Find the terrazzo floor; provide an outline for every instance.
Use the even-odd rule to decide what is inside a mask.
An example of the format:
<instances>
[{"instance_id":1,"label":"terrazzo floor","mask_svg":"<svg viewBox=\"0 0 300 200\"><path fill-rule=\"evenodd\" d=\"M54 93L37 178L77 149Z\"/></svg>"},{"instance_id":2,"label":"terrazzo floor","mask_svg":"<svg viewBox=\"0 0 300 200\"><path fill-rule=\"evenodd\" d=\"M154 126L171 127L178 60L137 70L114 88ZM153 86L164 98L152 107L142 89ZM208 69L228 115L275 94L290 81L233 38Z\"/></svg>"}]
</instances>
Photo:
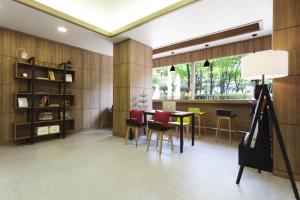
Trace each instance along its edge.
<instances>
[{"instance_id":1,"label":"terrazzo floor","mask_svg":"<svg viewBox=\"0 0 300 200\"><path fill-rule=\"evenodd\" d=\"M295 199L288 180L274 176L265 172L259 175L255 169L246 168L239 186L234 183L238 172L237 155L237 145L229 145L227 139L215 143L212 137L203 137L195 143L193 148L186 140L183 154L179 154L179 142L175 140L174 152L171 152L168 143L164 142L162 157L160 158L153 139L149 152L146 152L146 141L144 137L140 138L138 148L131 142L125 147L123 139L111 136L111 132L107 130L94 130L71 135L64 139L49 140L31 145L12 145L0 147L0 200L207 200L246 200L250 199L261 200L270 200L274 199L283 200Z\"/></svg>"}]
</instances>

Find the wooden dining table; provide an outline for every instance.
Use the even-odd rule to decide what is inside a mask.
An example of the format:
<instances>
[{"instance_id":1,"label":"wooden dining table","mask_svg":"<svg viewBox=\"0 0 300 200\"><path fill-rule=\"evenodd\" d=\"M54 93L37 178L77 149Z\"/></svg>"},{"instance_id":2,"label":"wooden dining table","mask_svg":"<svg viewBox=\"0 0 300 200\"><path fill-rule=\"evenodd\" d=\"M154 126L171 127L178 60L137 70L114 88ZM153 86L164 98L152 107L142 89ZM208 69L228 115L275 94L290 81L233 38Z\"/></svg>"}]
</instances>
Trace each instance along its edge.
<instances>
[{"instance_id":1,"label":"wooden dining table","mask_svg":"<svg viewBox=\"0 0 300 200\"><path fill-rule=\"evenodd\" d=\"M192 146L194 146L195 128L195 114L193 112L177 111L173 111L175 112L170 112L170 116L173 117L179 118L180 119L180 123L179 127L180 131L180 153L183 153L183 133L184 126L183 125L183 118L186 117L191 117L192 121L191 125L192 127ZM156 111L155 110L151 110L149 111L145 111L144 114L144 122L146 123L148 122L147 117L148 115L152 116L154 115Z\"/></svg>"}]
</instances>

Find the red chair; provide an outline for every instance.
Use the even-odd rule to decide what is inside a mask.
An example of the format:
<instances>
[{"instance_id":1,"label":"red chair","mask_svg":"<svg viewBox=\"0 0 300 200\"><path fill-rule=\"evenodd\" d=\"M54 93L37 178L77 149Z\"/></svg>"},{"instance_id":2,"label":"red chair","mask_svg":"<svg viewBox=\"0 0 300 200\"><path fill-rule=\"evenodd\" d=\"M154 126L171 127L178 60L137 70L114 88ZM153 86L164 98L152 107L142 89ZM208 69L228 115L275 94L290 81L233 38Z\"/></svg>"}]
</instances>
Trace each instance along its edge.
<instances>
[{"instance_id":1,"label":"red chair","mask_svg":"<svg viewBox=\"0 0 300 200\"><path fill-rule=\"evenodd\" d=\"M127 145L128 140L130 132L130 128L131 129L134 131L135 135L135 140L136 146L137 148L138 141L139 129L145 127L143 121L144 111L142 110L131 110L130 113L130 119L126 119L127 130L126 134L126 138L125 145Z\"/></svg>"},{"instance_id":2,"label":"red chair","mask_svg":"<svg viewBox=\"0 0 300 200\"><path fill-rule=\"evenodd\" d=\"M168 125L170 116L170 114L169 112L157 111L156 112L154 115L154 121L148 121L148 131L149 131L147 135L148 135L147 143L147 152L149 149L149 147L151 139L152 133L155 132L157 133L157 137L156 146L158 146L158 139L160 142L160 147L159 152L161 156L162 148L162 143L164 134L168 134L169 140L171 144L171 148L173 152L173 141L172 134Z\"/></svg>"}]
</instances>

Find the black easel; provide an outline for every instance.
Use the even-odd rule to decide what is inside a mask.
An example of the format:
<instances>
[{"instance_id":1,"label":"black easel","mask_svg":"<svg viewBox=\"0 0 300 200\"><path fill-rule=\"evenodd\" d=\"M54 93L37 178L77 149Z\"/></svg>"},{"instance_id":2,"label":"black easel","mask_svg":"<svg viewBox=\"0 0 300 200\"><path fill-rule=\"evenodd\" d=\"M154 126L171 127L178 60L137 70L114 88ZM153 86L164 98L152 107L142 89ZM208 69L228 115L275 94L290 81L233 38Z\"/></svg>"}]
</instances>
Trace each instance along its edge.
<instances>
[{"instance_id":1,"label":"black easel","mask_svg":"<svg viewBox=\"0 0 300 200\"><path fill-rule=\"evenodd\" d=\"M294 178L291 168L287 153L282 136L280 128L278 122L277 117L274 110L273 103L270 96L268 88L266 84L263 84L256 107L254 116L251 127L249 136L246 142L246 148L242 160L236 182L236 185L240 183L241 178L245 164L246 156L247 158L247 153L250 148L250 145L254 134L255 128L257 124L261 114L261 110L263 103L265 97L266 99L266 105L269 106L269 112L272 122L274 126L276 135L278 140L287 170L292 187L296 200L300 200L300 199L297 187Z\"/></svg>"}]
</instances>

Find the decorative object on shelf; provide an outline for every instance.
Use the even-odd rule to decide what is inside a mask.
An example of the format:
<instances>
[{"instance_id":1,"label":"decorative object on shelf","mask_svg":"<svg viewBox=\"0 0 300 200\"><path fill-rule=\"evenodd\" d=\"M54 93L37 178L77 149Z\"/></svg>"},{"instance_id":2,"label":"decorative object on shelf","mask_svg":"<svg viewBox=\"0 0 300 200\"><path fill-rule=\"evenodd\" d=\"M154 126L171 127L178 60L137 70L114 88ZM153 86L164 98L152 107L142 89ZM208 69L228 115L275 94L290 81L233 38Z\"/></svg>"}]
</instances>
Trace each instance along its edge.
<instances>
[{"instance_id":1,"label":"decorative object on shelf","mask_svg":"<svg viewBox=\"0 0 300 200\"><path fill-rule=\"evenodd\" d=\"M55 80L55 76L53 71L49 71L48 74L49 81L50 80Z\"/></svg>"},{"instance_id":2,"label":"decorative object on shelf","mask_svg":"<svg viewBox=\"0 0 300 200\"><path fill-rule=\"evenodd\" d=\"M17 48L16 51L16 56L18 61L23 63L27 63L28 61L28 54L24 48Z\"/></svg>"},{"instance_id":3,"label":"decorative object on shelf","mask_svg":"<svg viewBox=\"0 0 300 200\"><path fill-rule=\"evenodd\" d=\"M28 108L28 99L25 97L18 97L18 107L21 108Z\"/></svg>"},{"instance_id":4,"label":"decorative object on shelf","mask_svg":"<svg viewBox=\"0 0 300 200\"><path fill-rule=\"evenodd\" d=\"M68 100L63 101L62 99L62 106L65 105L66 106L70 106L70 101Z\"/></svg>"},{"instance_id":5,"label":"decorative object on shelf","mask_svg":"<svg viewBox=\"0 0 300 200\"><path fill-rule=\"evenodd\" d=\"M206 51L205 49L206 53L206 61L204 63L204 67L210 67L211 64L210 63L207 58L207 49L209 45L207 44L205 45Z\"/></svg>"},{"instance_id":6,"label":"decorative object on shelf","mask_svg":"<svg viewBox=\"0 0 300 200\"><path fill-rule=\"evenodd\" d=\"M72 62L71 61L67 61L66 64L66 68L70 70L71 68L72 70Z\"/></svg>"},{"instance_id":7,"label":"decorative object on shelf","mask_svg":"<svg viewBox=\"0 0 300 200\"><path fill-rule=\"evenodd\" d=\"M40 102L39 106L42 107L46 107L48 103L48 96L43 96L40 101Z\"/></svg>"},{"instance_id":8,"label":"decorative object on shelf","mask_svg":"<svg viewBox=\"0 0 300 200\"><path fill-rule=\"evenodd\" d=\"M70 111L65 111L65 119L70 119L71 118ZM60 112L60 119L63 119L63 112Z\"/></svg>"},{"instance_id":9,"label":"decorative object on shelf","mask_svg":"<svg viewBox=\"0 0 300 200\"><path fill-rule=\"evenodd\" d=\"M39 127L36 127L36 133L38 136L45 135L49 134L49 130L48 126L43 126Z\"/></svg>"},{"instance_id":10,"label":"decorative object on shelf","mask_svg":"<svg viewBox=\"0 0 300 200\"><path fill-rule=\"evenodd\" d=\"M61 105L57 104L50 104L49 107L59 107Z\"/></svg>"},{"instance_id":11,"label":"decorative object on shelf","mask_svg":"<svg viewBox=\"0 0 300 200\"><path fill-rule=\"evenodd\" d=\"M42 121L53 120L53 116L52 112L41 112L39 115L39 120Z\"/></svg>"},{"instance_id":12,"label":"decorative object on shelf","mask_svg":"<svg viewBox=\"0 0 300 200\"><path fill-rule=\"evenodd\" d=\"M243 145L244 151L241 156L240 167L236 181L236 184L239 184L242 176L243 171L250 153L251 149L257 145L260 145L260 139L263 135L262 131L258 130L257 136L254 135L257 129L257 124L262 123L260 122L264 113L271 118L270 122L271 122L274 128L273 135L277 137L277 139L283 158L288 174L293 191L296 199L300 199L297 187L291 167L282 134L274 108L272 100L269 91L268 86L264 82L264 78L277 78L284 77L288 76L288 67L289 69L288 60L288 52L280 50L270 50L255 53L251 53L241 59L241 76L243 79L254 80L262 79L261 92L260 90L259 98L256 104L255 112L250 131L245 138L241 143ZM267 152L261 152L258 154L262 155ZM260 170L261 166L258 166L258 170ZM287 131L284 135L289 133ZM256 137L258 140L253 139Z\"/></svg>"},{"instance_id":13,"label":"decorative object on shelf","mask_svg":"<svg viewBox=\"0 0 300 200\"><path fill-rule=\"evenodd\" d=\"M64 63L60 63L62 64L58 64L58 69L64 69Z\"/></svg>"},{"instance_id":14,"label":"decorative object on shelf","mask_svg":"<svg viewBox=\"0 0 300 200\"><path fill-rule=\"evenodd\" d=\"M64 81L68 82L72 82L72 74L66 74L66 80Z\"/></svg>"},{"instance_id":15,"label":"decorative object on shelf","mask_svg":"<svg viewBox=\"0 0 300 200\"><path fill-rule=\"evenodd\" d=\"M60 126L58 125L53 125L49 126L49 134L53 134L61 132L60 131Z\"/></svg>"},{"instance_id":16,"label":"decorative object on shelf","mask_svg":"<svg viewBox=\"0 0 300 200\"><path fill-rule=\"evenodd\" d=\"M26 73L22 73L22 77L27 78L28 76L28 74Z\"/></svg>"},{"instance_id":17,"label":"decorative object on shelf","mask_svg":"<svg viewBox=\"0 0 300 200\"><path fill-rule=\"evenodd\" d=\"M170 69L171 72L174 72L175 70L175 68L173 64L173 58L174 52L171 52L172 65Z\"/></svg>"}]
</instances>

